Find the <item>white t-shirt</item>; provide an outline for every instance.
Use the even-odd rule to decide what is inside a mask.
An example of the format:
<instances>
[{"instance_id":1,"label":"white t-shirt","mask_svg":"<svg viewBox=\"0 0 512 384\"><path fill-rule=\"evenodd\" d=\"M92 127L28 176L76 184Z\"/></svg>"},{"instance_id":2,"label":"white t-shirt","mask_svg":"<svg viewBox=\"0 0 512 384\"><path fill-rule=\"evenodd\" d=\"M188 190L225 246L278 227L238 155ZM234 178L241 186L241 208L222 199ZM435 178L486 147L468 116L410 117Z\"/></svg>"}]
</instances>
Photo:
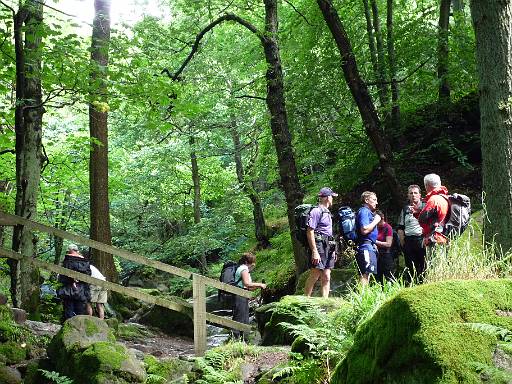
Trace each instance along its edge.
<instances>
[{"instance_id":1,"label":"white t-shirt","mask_svg":"<svg viewBox=\"0 0 512 384\"><path fill-rule=\"evenodd\" d=\"M93 265L91 263L90 267L91 271L91 277L96 278L101 280L106 281L106 277Z\"/></svg>"},{"instance_id":2,"label":"white t-shirt","mask_svg":"<svg viewBox=\"0 0 512 384\"><path fill-rule=\"evenodd\" d=\"M235 285L241 288L244 288L244 284L241 277L242 272L245 270L249 271L248 265L242 264L237 269L235 273L235 282L239 282ZM253 281L251 279L250 273L249 275L249 282Z\"/></svg>"}]
</instances>

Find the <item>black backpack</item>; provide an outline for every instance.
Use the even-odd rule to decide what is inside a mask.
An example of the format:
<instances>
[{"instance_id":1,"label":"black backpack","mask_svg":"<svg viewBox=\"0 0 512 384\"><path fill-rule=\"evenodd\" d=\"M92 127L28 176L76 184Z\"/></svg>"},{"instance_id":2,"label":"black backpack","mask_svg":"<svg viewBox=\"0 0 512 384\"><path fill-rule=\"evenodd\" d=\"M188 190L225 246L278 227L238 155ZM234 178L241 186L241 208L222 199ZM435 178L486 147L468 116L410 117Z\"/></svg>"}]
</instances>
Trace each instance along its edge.
<instances>
[{"instance_id":1,"label":"black backpack","mask_svg":"<svg viewBox=\"0 0 512 384\"><path fill-rule=\"evenodd\" d=\"M461 235L469 224L471 213L471 204L468 196L455 193L451 195L442 195L448 200L449 206L449 211L443 227L443 235L453 238Z\"/></svg>"},{"instance_id":2,"label":"black backpack","mask_svg":"<svg viewBox=\"0 0 512 384\"><path fill-rule=\"evenodd\" d=\"M295 237L304 247L308 247L307 237L306 234L310 211L317 206L309 204L301 204L295 208L294 213L295 222L297 230Z\"/></svg>"},{"instance_id":3,"label":"black backpack","mask_svg":"<svg viewBox=\"0 0 512 384\"><path fill-rule=\"evenodd\" d=\"M241 278L237 281L235 281L235 273L239 266L239 264L233 261L226 261L223 265L221 273L219 278L220 282L235 286L240 282ZM227 301L232 299L233 294L220 290L218 292L218 301Z\"/></svg>"},{"instance_id":4,"label":"black backpack","mask_svg":"<svg viewBox=\"0 0 512 384\"><path fill-rule=\"evenodd\" d=\"M397 259L402 252L402 248L399 237L397 231L396 232L393 228L392 233L393 238L392 243L392 245L390 249L390 251L394 259Z\"/></svg>"}]
</instances>

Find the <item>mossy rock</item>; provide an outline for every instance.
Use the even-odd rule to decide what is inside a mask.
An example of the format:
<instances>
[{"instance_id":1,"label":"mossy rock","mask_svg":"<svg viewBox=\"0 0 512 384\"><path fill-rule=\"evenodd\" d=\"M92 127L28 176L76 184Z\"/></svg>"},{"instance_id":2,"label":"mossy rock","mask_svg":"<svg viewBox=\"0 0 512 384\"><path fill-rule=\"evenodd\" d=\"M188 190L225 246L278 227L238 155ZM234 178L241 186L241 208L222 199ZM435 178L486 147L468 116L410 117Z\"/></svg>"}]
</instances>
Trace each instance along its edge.
<instances>
[{"instance_id":1,"label":"mossy rock","mask_svg":"<svg viewBox=\"0 0 512 384\"><path fill-rule=\"evenodd\" d=\"M120 323L115 333L116 337L126 340L131 340L142 339L148 336L150 333L145 327L135 323Z\"/></svg>"},{"instance_id":2,"label":"mossy rock","mask_svg":"<svg viewBox=\"0 0 512 384\"><path fill-rule=\"evenodd\" d=\"M258 327L262 336L262 345L291 345L294 339L290 331L281 326L282 322L294 324L314 324L319 317L334 311L345 303L342 299L336 298L323 298L299 296L285 296L281 301L265 305L256 310L256 319L258 323Z\"/></svg>"},{"instance_id":3,"label":"mossy rock","mask_svg":"<svg viewBox=\"0 0 512 384\"><path fill-rule=\"evenodd\" d=\"M361 325L354 337L354 344L334 372L332 383L444 383L481 383L483 378L475 367L481 366L493 366L493 355L497 345L497 337L491 332L484 330L485 326L475 327L472 323L488 324L512 330L512 317L499 315L512 309L512 279L480 281L447 281L405 289L383 305L368 321Z\"/></svg>"},{"instance_id":4,"label":"mossy rock","mask_svg":"<svg viewBox=\"0 0 512 384\"><path fill-rule=\"evenodd\" d=\"M160 306L154 305L149 311L140 317L139 323L155 327L170 335L193 337L193 312L191 307L187 313L183 313L174 311ZM177 298L172 299L176 300Z\"/></svg>"},{"instance_id":5,"label":"mossy rock","mask_svg":"<svg viewBox=\"0 0 512 384\"><path fill-rule=\"evenodd\" d=\"M13 341L8 341L0 344L0 361L8 365L16 364L26 359L27 357L27 348L25 343L21 344Z\"/></svg>"},{"instance_id":6,"label":"mossy rock","mask_svg":"<svg viewBox=\"0 0 512 384\"><path fill-rule=\"evenodd\" d=\"M5 366L6 365L0 364L0 383L5 384L21 384L22 382L22 378L20 373L17 369Z\"/></svg>"},{"instance_id":7,"label":"mossy rock","mask_svg":"<svg viewBox=\"0 0 512 384\"><path fill-rule=\"evenodd\" d=\"M157 358L151 355L146 355L144 358L144 363L148 376L151 377L154 382L158 381L164 383L177 383L181 381L186 382L184 378L186 376L192 371L194 364L191 362L175 358L158 360Z\"/></svg>"},{"instance_id":8,"label":"mossy rock","mask_svg":"<svg viewBox=\"0 0 512 384\"><path fill-rule=\"evenodd\" d=\"M350 287L357 281L357 271L353 269L347 268L342 269L331 269L331 280L330 289L331 287L330 296L341 296L349 291ZM304 294L304 289L306 281L310 274L310 270L303 273L299 276L295 290L295 295L300 295ZM320 280L318 280L313 291L313 296L320 296Z\"/></svg>"},{"instance_id":9,"label":"mossy rock","mask_svg":"<svg viewBox=\"0 0 512 384\"><path fill-rule=\"evenodd\" d=\"M75 351L80 351L84 350L94 343L102 341L114 342L115 338L112 331L104 321L92 316L82 315L72 317L65 322L59 332L55 335L47 349L48 355L54 361L62 359L66 360L66 355Z\"/></svg>"}]
</instances>

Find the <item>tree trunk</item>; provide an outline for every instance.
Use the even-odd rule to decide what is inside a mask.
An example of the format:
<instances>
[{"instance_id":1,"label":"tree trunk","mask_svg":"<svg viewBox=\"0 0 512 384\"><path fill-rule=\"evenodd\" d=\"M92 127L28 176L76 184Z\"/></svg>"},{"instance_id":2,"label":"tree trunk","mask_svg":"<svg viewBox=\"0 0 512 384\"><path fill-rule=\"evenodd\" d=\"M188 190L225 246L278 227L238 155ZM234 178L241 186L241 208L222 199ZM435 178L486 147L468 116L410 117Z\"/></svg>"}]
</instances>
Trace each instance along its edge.
<instances>
[{"instance_id":1,"label":"tree trunk","mask_svg":"<svg viewBox=\"0 0 512 384\"><path fill-rule=\"evenodd\" d=\"M369 0L363 0L364 11L365 15L367 32L368 36L368 45L370 53L370 57L375 78L377 78L378 70L378 64L376 44L375 40L374 29L372 19L372 13L369 4ZM382 85L383 84L379 84L379 90ZM382 93L379 91L379 97Z\"/></svg>"},{"instance_id":2,"label":"tree trunk","mask_svg":"<svg viewBox=\"0 0 512 384\"><path fill-rule=\"evenodd\" d=\"M42 104L41 75L41 35L43 12L43 4L37 1L27 1L24 9L20 10L18 15L25 20L25 41L22 50L23 73L19 77L22 84L21 94L24 100L21 107L15 114L16 123L21 124L16 131L16 140L23 140L21 145L16 144L16 151L20 150L20 157L17 161L17 179L16 214L28 219L37 220L37 198L39 186L41 169L44 158L42 151L42 118L44 111ZM14 274L20 273L15 280L14 305L18 306L37 318L39 303L39 271L27 260L36 256L36 239L30 230L17 227L13 239L13 249L20 252L23 258L15 268ZM17 31L17 51L21 43L21 31ZM26 11L26 19L22 16Z\"/></svg>"},{"instance_id":3,"label":"tree trunk","mask_svg":"<svg viewBox=\"0 0 512 384\"><path fill-rule=\"evenodd\" d=\"M92 67L90 77L92 89L91 96L92 101L89 107L89 122L91 141L91 147L89 169L90 193L90 211L91 222L90 235L91 239L111 245L111 234L108 189L108 122L107 85L108 55L110 36L110 0L95 0L95 15L93 23L91 54L91 63ZM105 275L108 281L117 281L118 276L114 263L113 256L104 252L92 249L91 254L92 263Z\"/></svg>"},{"instance_id":4,"label":"tree trunk","mask_svg":"<svg viewBox=\"0 0 512 384\"><path fill-rule=\"evenodd\" d=\"M512 108L510 96L512 92L512 30L510 26L512 22L512 3L508 1L490 0L472 0L470 4L476 39L476 55L479 78L481 124L481 140L483 163L482 170L486 209L488 216L484 228L485 238L489 241L495 240L504 253L512 249Z\"/></svg>"},{"instance_id":5,"label":"tree trunk","mask_svg":"<svg viewBox=\"0 0 512 384\"><path fill-rule=\"evenodd\" d=\"M192 134L189 138L190 149L190 153L192 172L192 176L194 195L193 205L194 215L194 223L197 224L201 221L201 215L200 208L201 204L200 185L200 178L195 147L195 138Z\"/></svg>"},{"instance_id":6,"label":"tree trunk","mask_svg":"<svg viewBox=\"0 0 512 384\"><path fill-rule=\"evenodd\" d=\"M251 201L253 208L253 216L255 228L255 236L260 247L265 248L269 246L269 242L268 233L260 198L254 186L254 181L245 180L244 168L242 161L241 147L239 134L234 120L231 125L231 131L234 147L234 156L236 169L237 179L244 191Z\"/></svg>"},{"instance_id":7,"label":"tree trunk","mask_svg":"<svg viewBox=\"0 0 512 384\"><path fill-rule=\"evenodd\" d=\"M449 21L451 0L441 0L439 20L438 33L438 69L437 67L439 86L439 104L443 105L450 102L450 88L448 78L449 52Z\"/></svg>"},{"instance_id":8,"label":"tree trunk","mask_svg":"<svg viewBox=\"0 0 512 384\"><path fill-rule=\"evenodd\" d=\"M376 77L379 83L379 98L381 106L381 116L383 116L385 126L389 121L389 115L390 117L388 106L389 102L388 87L386 83L388 78L386 68L385 52L381 27L380 26L380 20L376 0L370 0L373 17L373 25L375 33L375 37L377 48L377 70Z\"/></svg>"},{"instance_id":9,"label":"tree trunk","mask_svg":"<svg viewBox=\"0 0 512 384\"><path fill-rule=\"evenodd\" d=\"M398 205L402 203L403 199L402 188L398 182L392 162L392 155L391 148L386 138L381 132L381 124L366 85L362 80L359 73L352 48L348 37L335 8L333 6L331 0L316 0L319 6L336 43L342 59L342 65L344 76L361 115L365 130L373 145L379 159L380 165L387 181L394 203Z\"/></svg>"},{"instance_id":10,"label":"tree trunk","mask_svg":"<svg viewBox=\"0 0 512 384\"><path fill-rule=\"evenodd\" d=\"M56 218L54 226L59 229L66 231L67 227L68 220L66 218L66 209L68 205L70 198L70 194L69 190L65 190L62 201L58 198L57 199L55 209ZM60 265L61 259L63 248L64 239L58 236L53 236L54 246L55 251L54 262L55 265Z\"/></svg>"},{"instance_id":11,"label":"tree trunk","mask_svg":"<svg viewBox=\"0 0 512 384\"><path fill-rule=\"evenodd\" d=\"M278 43L278 27L277 0L264 0L265 8L265 32L263 38L263 42L266 61L268 66L266 74L267 86L267 104L271 117L271 129L278 160L281 185L284 192L287 205L287 212L294 253L297 275L307 270L305 249L296 239L297 230L294 218L294 208L303 202L303 195L298 177L294 155L290 131L289 131L285 101L282 69Z\"/></svg>"},{"instance_id":12,"label":"tree trunk","mask_svg":"<svg viewBox=\"0 0 512 384\"><path fill-rule=\"evenodd\" d=\"M399 89L397 81L397 68L394 44L393 23L393 12L394 8L393 3L394 0L387 0L387 17L386 21L387 37L387 49L390 73L391 81L391 96L392 100L391 113L391 126L394 131L398 130L400 127L400 117L399 94Z\"/></svg>"}]
</instances>

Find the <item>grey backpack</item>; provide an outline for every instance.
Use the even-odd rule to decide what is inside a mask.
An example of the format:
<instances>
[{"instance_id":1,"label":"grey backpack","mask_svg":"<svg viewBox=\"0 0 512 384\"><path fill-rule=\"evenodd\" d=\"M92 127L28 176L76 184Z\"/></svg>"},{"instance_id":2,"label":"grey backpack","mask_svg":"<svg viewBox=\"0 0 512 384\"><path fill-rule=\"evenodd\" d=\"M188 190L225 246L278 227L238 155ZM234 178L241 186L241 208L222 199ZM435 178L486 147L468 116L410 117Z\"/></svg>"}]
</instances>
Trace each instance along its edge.
<instances>
[{"instance_id":1,"label":"grey backpack","mask_svg":"<svg viewBox=\"0 0 512 384\"><path fill-rule=\"evenodd\" d=\"M449 211L443 227L443 235L453 238L461 235L469 224L471 213L471 204L468 196L455 193L451 195L443 195L448 200L449 206Z\"/></svg>"}]
</instances>

